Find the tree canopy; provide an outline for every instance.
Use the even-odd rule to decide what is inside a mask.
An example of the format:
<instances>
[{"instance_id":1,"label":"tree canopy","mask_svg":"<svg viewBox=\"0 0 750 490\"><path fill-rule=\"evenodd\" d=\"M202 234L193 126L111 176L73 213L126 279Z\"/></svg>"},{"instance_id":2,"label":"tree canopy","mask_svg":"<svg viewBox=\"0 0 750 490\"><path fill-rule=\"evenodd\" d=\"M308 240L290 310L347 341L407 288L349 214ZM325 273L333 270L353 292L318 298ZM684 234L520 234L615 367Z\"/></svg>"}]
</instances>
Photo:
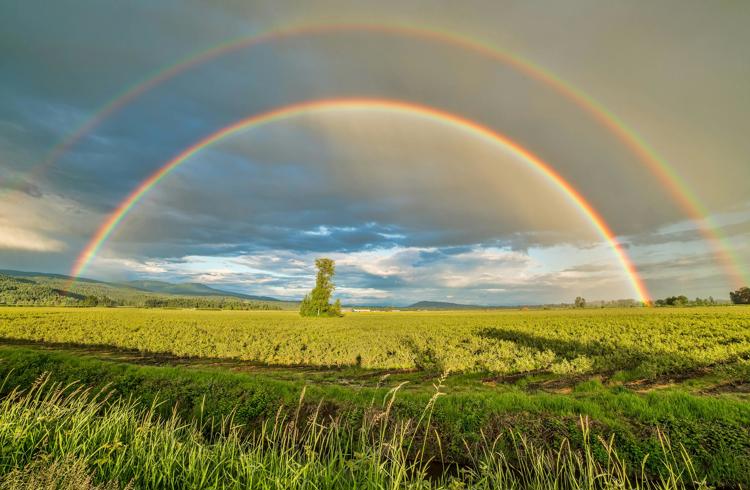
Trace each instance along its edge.
<instances>
[{"instance_id":1,"label":"tree canopy","mask_svg":"<svg viewBox=\"0 0 750 490\"><path fill-rule=\"evenodd\" d=\"M326 258L319 258L314 262L318 271L316 277L316 285L309 294L304 297L300 307L300 316L342 316L340 300L336 300L332 305L330 302L335 286L332 279L335 274L335 263L332 259Z\"/></svg>"},{"instance_id":2,"label":"tree canopy","mask_svg":"<svg viewBox=\"0 0 750 490\"><path fill-rule=\"evenodd\" d=\"M730 298L733 304L750 304L750 287L743 287L735 291L730 292Z\"/></svg>"}]
</instances>

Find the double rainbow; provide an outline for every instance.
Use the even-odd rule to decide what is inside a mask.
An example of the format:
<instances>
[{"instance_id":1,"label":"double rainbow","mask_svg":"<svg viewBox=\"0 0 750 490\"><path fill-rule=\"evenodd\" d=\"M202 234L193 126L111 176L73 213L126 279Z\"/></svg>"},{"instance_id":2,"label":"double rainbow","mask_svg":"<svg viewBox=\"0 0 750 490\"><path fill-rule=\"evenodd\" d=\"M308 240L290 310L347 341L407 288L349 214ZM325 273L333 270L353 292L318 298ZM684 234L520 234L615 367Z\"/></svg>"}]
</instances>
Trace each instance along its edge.
<instances>
[{"instance_id":1,"label":"double rainbow","mask_svg":"<svg viewBox=\"0 0 750 490\"><path fill-rule=\"evenodd\" d=\"M336 24L312 24L275 29L258 35L234 40L188 56L153 73L137 84L130 87L106 104L92 117L67 138L54 147L46 159L34 169L34 173L40 172L52 165L86 135L118 111L145 93L165 82L193 68L216 58L242 49L287 39L332 33L365 32L420 39L461 48L513 68L528 77L543 84L573 102L611 132L640 159L659 180L691 219L695 220L701 233L710 245L733 283L750 282L741 272L740 262L733 255L731 247L708 217L707 211L676 171L648 145L646 141L607 108L590 96L548 71L526 59L485 43L474 40L458 34L428 27L397 24L340 23ZM98 250L102 243L92 248L92 243L98 242L104 228L111 224L111 216L92 239L74 264L72 276L77 276L83 265L91 260L90 253ZM125 203L146 184L143 184L126 198ZM122 203L116 210L122 209Z\"/></svg>"}]
</instances>

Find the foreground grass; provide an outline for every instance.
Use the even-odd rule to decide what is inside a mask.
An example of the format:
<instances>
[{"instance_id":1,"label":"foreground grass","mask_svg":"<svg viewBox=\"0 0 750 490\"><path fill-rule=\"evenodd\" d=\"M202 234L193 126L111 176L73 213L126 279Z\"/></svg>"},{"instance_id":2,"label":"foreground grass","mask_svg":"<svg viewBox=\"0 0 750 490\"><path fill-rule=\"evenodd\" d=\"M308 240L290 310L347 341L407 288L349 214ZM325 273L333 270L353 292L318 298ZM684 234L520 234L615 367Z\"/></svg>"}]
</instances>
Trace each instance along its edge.
<instances>
[{"instance_id":1,"label":"foreground grass","mask_svg":"<svg viewBox=\"0 0 750 490\"><path fill-rule=\"evenodd\" d=\"M175 414L163 420L153 406L145 410L133 402L111 399L104 393L96 393L77 387L54 385L44 376L27 391L12 390L0 403L0 476L4 488L162 488L365 489L407 488L548 489L664 489L708 488L683 448L673 448L663 435L657 452L644 456L643 464L632 468L619 456L612 439L592 440L587 419L580 419L581 449L574 449L566 439L554 450L538 447L515 430L490 439L485 437L476 449L467 448L472 464L430 478L432 459L427 453L425 434L439 436L432 422L433 406L441 394L439 385L417 419L397 419L391 413L398 389L391 390L382 405L373 400L361 422L351 425L344 412L334 417L324 416L319 407L307 415L303 409L304 391L296 410L287 416L281 412L252 432L235 425L231 417L223 420L222 430L208 438L200 421L186 423ZM657 463L659 477L646 475L645 463L650 459Z\"/></svg>"},{"instance_id":2,"label":"foreground grass","mask_svg":"<svg viewBox=\"0 0 750 490\"><path fill-rule=\"evenodd\" d=\"M580 417L587 419L590 441L614 439L621 462L633 471L641 470L654 480L664 476L665 467L656 455L662 452L662 433L689 454L696 472L710 484L730 487L750 484L750 405L745 398L732 395L700 396L673 389L640 394L592 380L579 383L569 395L529 392L514 386L498 386L494 392L455 392L447 381L442 388L448 393L433 404L434 388L407 392L403 386L389 411L392 421L420 420L426 406L430 406L430 425L433 429L423 441L424 456L464 468L479 468L483 462L476 457L492 445L512 462L519 447L508 434L522 435L526 442L538 450L553 453L565 445L577 452L584 452L587 443L581 431ZM165 367L146 367L30 348L0 346L0 375L7 378L2 391L7 396L14 386L29 387L47 371L57 383L68 384L80 380L84 385L112 390L117 396L107 402L118 404L122 398L129 399L140 410L148 410L163 419L176 418L181 425L200 424L200 433L209 438L226 432L221 422L231 417L239 433L244 436L262 430L264 422L275 419L279 412L287 417L294 416L301 392L307 391L300 409L303 417L317 412L321 420L344 420L349 430L364 424L373 405L378 406L388 398L388 388L354 388L331 385L305 385L303 381L280 381L271 375L228 372L224 370ZM599 465L607 465L608 457L603 445L593 444L592 454ZM746 369L732 374L747 379L750 372Z\"/></svg>"}]
</instances>

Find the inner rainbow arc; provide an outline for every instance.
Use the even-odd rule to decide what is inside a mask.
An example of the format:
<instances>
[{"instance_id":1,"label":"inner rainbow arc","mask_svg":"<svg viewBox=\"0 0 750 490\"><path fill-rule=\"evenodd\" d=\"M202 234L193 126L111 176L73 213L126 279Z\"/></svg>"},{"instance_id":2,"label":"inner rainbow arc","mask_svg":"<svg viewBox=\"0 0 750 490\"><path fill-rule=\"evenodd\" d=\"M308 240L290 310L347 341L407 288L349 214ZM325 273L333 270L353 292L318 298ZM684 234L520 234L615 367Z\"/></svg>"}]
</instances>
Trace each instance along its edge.
<instances>
[{"instance_id":1,"label":"inner rainbow arc","mask_svg":"<svg viewBox=\"0 0 750 490\"><path fill-rule=\"evenodd\" d=\"M100 226L76 259L71 271L71 282L68 287L79 277L101 249L118 225L143 196L166 176L199 151L239 131L287 118L321 110L355 109L360 110L382 110L422 116L457 129L461 129L483 138L509 151L520 158L562 191L589 221L610 246L618 259L639 300L648 305L651 298L633 263L604 219L579 192L546 162L516 142L480 123L440 109L415 103L391 99L359 98L334 98L305 101L284 106L244 118L209 135L183 150L140 183L115 209Z\"/></svg>"}]
</instances>

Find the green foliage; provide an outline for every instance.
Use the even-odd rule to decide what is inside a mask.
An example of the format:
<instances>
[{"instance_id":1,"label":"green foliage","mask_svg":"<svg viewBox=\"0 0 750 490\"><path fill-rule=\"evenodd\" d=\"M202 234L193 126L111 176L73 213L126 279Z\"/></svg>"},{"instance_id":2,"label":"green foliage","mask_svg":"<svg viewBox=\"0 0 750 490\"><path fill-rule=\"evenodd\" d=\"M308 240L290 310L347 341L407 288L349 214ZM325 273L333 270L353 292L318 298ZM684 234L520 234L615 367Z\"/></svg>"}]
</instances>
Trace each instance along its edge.
<instances>
[{"instance_id":1,"label":"green foliage","mask_svg":"<svg viewBox=\"0 0 750 490\"><path fill-rule=\"evenodd\" d=\"M208 296L180 295L147 292L124 286L114 286L107 283L83 281L71 285L64 279L44 276L27 278L14 277L0 274L0 305L29 306L52 306L103 307L132 306L154 308L206 308L240 310L279 310L290 305L282 302L251 300L225 296L213 295Z\"/></svg>"},{"instance_id":2,"label":"green foliage","mask_svg":"<svg viewBox=\"0 0 750 490\"><path fill-rule=\"evenodd\" d=\"M585 298L579 296L575 298L574 305L575 308L585 308L586 306L586 302Z\"/></svg>"},{"instance_id":3,"label":"green foliage","mask_svg":"<svg viewBox=\"0 0 750 490\"><path fill-rule=\"evenodd\" d=\"M331 297L335 287L333 280L335 273L335 264L332 259L324 258L317 258L315 264L317 269L316 284L312 291L302 299L299 312L301 316L314 317L335 317L342 316L340 300L336 300L334 304L330 303Z\"/></svg>"},{"instance_id":4,"label":"green foliage","mask_svg":"<svg viewBox=\"0 0 750 490\"><path fill-rule=\"evenodd\" d=\"M83 300L83 296L75 293L69 294L64 293L63 290L48 284L39 284L34 281L28 279L18 278L0 274L0 305L49 306L63 306L80 304Z\"/></svg>"},{"instance_id":5,"label":"green foliage","mask_svg":"<svg viewBox=\"0 0 750 490\"><path fill-rule=\"evenodd\" d=\"M654 306L663 307L667 306L676 307L712 306L718 306L722 304L729 304L725 301L718 301L711 296L704 298L697 297L693 300L688 299L685 295L680 295L678 296L672 296L662 299L658 299L654 302Z\"/></svg>"},{"instance_id":6,"label":"green foliage","mask_svg":"<svg viewBox=\"0 0 750 490\"><path fill-rule=\"evenodd\" d=\"M501 389L487 391L448 386L433 408L432 421L440 436L440 449L436 440L429 441L430 454L451 463L470 465L474 454L487 450L495 435L507 435L509 430L525 434L528 441L539 448L555 451L566 438L576 451L583 448L577 420L579 414L592 421L592 437L607 440L614 434L621 451L620 456L633 468L639 468L645 454L651 454L646 467L650 475L658 474L660 461L654 458L661 448L656 428L667 430L674 444L686 447L697 468L715 484L750 483L750 403L729 397L698 396L672 391L638 394L592 380L578 384L571 396ZM94 389L111 389L118 395L109 400L129 399L165 419L175 415L183 422L201 422L204 436L213 438L222 426L221 421L230 417L246 431L256 430L266 420L295 413L301 390L306 391L302 414L312 414L319 408L329 417L359 425L364 414L371 413L373 401L387 398L387 388L345 388L337 384L325 383L302 386L311 379L304 375L299 382L278 379L278 367L266 372L255 369L249 372L201 368L137 366L48 350L0 346L0 377L5 379L0 394L5 397L14 386L30 387L47 371L54 382L67 385L78 380ZM391 409L392 420L418 420L433 394L431 387L423 391L401 390ZM512 454L516 446L503 445L496 448L507 450ZM435 378L428 376L427 385Z\"/></svg>"},{"instance_id":7,"label":"green foliage","mask_svg":"<svg viewBox=\"0 0 750 490\"><path fill-rule=\"evenodd\" d=\"M144 301L145 308L185 308L208 309L243 310L282 310L281 306L268 302L244 300L222 297L176 296L178 297L157 297L149 298Z\"/></svg>"},{"instance_id":8,"label":"green foliage","mask_svg":"<svg viewBox=\"0 0 750 490\"><path fill-rule=\"evenodd\" d=\"M322 318L301 318L292 312L261 312L90 308L86 309L20 308L0 308L0 337L64 343L104 345L179 356L241 359L275 365L358 366L367 369L407 369L448 370L453 373L491 373L499 375L540 371L603 374L619 371L631 371L647 378L680 373L750 357L750 312L744 307L593 309L545 311L398 312L376 312L347 315L344 319Z\"/></svg>"},{"instance_id":9,"label":"green foliage","mask_svg":"<svg viewBox=\"0 0 750 490\"><path fill-rule=\"evenodd\" d=\"M50 488L73 488L57 484L66 480L81 483L80 488L94 489L97 482L107 482L108 489L126 485L141 489L182 488L364 489L401 488L445 489L586 489L659 490L709 489L708 483L683 447L673 446L666 435L657 430L657 444L643 456L643 465L633 465L618 452L614 439L594 437L588 417L557 425L557 429L571 428L570 437L562 437L556 446L539 445L516 428L492 438L485 436L472 448L467 444L468 460L458 471L429 471L442 461L426 450L427 439L441 439L435 424L435 408L442 393L439 382L435 393L412 419L393 418L392 411L398 390L392 390L380 403L373 400L365 416L327 418L320 408L305 414L303 390L297 410L288 415L281 413L249 434L231 418L225 419L219 432L207 437L201 419L187 423L174 414L164 419L155 412L155 406L144 408L132 400L114 399L100 393L52 384L44 377L26 392L14 391L0 401L0 474L5 488L32 488L25 483L52 481Z\"/></svg>"},{"instance_id":10,"label":"green foliage","mask_svg":"<svg viewBox=\"0 0 750 490\"><path fill-rule=\"evenodd\" d=\"M77 306L88 307L94 307L98 306L111 307L119 306L118 303L107 296L98 297L93 295L86 295Z\"/></svg>"},{"instance_id":11,"label":"green foliage","mask_svg":"<svg viewBox=\"0 0 750 490\"><path fill-rule=\"evenodd\" d=\"M85 459L72 457L63 457L59 459L51 458L47 455L43 455L22 468L14 468L0 479L0 486L5 490L132 490L132 485L121 486L116 482L110 482L99 485L95 483L92 474L94 470L89 468Z\"/></svg>"},{"instance_id":12,"label":"green foliage","mask_svg":"<svg viewBox=\"0 0 750 490\"><path fill-rule=\"evenodd\" d=\"M655 306L685 306L689 304L689 299L683 295L678 296L673 296L662 299L655 300ZM696 301L701 301L698 297Z\"/></svg>"},{"instance_id":13,"label":"green foliage","mask_svg":"<svg viewBox=\"0 0 750 490\"><path fill-rule=\"evenodd\" d=\"M743 287L735 291L730 292L730 298L733 304L750 304L750 287Z\"/></svg>"}]
</instances>

